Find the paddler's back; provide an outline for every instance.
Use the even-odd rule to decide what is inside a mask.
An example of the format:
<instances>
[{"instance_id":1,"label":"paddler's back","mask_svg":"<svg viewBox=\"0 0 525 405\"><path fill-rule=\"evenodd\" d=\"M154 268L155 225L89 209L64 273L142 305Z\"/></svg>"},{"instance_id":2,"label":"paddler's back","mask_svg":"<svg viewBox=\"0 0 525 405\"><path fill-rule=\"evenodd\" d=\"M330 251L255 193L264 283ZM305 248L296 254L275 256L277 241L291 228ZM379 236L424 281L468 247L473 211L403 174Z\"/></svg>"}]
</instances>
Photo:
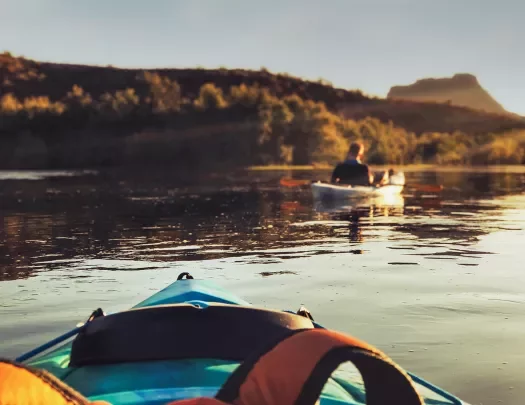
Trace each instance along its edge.
<instances>
[{"instance_id":1,"label":"paddler's back","mask_svg":"<svg viewBox=\"0 0 525 405\"><path fill-rule=\"evenodd\" d=\"M332 183L366 186L370 186L370 171L368 166L356 161L351 163L345 162L338 164L334 170L332 176Z\"/></svg>"}]
</instances>

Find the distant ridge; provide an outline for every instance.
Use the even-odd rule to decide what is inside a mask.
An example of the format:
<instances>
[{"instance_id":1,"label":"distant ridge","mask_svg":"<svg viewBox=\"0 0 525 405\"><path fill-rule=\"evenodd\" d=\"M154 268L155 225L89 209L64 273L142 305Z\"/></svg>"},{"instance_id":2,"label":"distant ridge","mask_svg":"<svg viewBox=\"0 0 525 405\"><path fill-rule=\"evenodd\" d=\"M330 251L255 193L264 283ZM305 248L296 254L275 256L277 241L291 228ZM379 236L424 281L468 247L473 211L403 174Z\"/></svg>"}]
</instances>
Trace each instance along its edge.
<instances>
[{"instance_id":1,"label":"distant ridge","mask_svg":"<svg viewBox=\"0 0 525 405\"><path fill-rule=\"evenodd\" d=\"M453 132L457 130L472 134L492 132L497 133L512 129L525 127L525 118L507 112L493 100L492 108L479 109L478 103L461 103L459 96L453 103L449 103L451 92L436 98L437 90L469 88L475 88L486 98L492 99L479 85L473 75L457 75L449 80L425 79L413 85L414 91L407 86L395 86L386 99L370 97L357 90L348 90L334 87L326 81L309 81L286 74L274 74L263 68L259 70L186 68L172 69L149 69L178 82L181 87L182 96L189 99L194 98L203 84L212 83L227 94L232 86L244 84L248 86L257 85L268 90L272 94L280 98L295 94L306 100L321 101L332 111L337 112L349 119L363 119L367 117L375 117L386 123L391 121L396 125L419 134L426 132ZM94 99L100 98L103 94L131 88L143 99L147 96L148 89L138 77L144 73L144 69L128 69L109 66L96 66L43 62L18 57L6 52L0 54L0 96L11 93L20 100L29 97L48 97L51 102L60 101L77 84ZM420 98L408 96L410 92L423 94ZM425 87L429 90L424 94Z\"/></svg>"},{"instance_id":2,"label":"distant ridge","mask_svg":"<svg viewBox=\"0 0 525 405\"><path fill-rule=\"evenodd\" d=\"M419 80L412 84L396 86L392 87L386 98L416 101L422 101L444 103L480 110L491 113L504 114L510 114L490 94L490 93L481 86L478 80L474 75L466 73L460 73L448 78L427 78Z\"/></svg>"}]
</instances>

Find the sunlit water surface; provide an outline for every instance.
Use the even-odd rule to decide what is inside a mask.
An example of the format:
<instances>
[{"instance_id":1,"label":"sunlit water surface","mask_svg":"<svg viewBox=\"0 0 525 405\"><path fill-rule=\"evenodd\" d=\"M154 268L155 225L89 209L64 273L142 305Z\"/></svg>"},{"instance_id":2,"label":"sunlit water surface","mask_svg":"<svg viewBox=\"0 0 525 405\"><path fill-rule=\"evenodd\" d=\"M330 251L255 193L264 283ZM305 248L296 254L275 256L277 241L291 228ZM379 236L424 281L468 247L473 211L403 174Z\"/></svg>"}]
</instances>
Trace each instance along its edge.
<instances>
[{"instance_id":1,"label":"sunlit water surface","mask_svg":"<svg viewBox=\"0 0 525 405\"><path fill-rule=\"evenodd\" d=\"M522 404L525 397L525 276L523 254L525 247L525 173L444 172L408 172L408 184L443 184L445 189L439 194L425 194L408 188L403 197L389 201L364 201L341 204L313 202L309 187L282 188L278 179L291 173L250 173L202 178L183 184L168 173L148 173L141 176L120 173L0 172L0 356L13 357L75 326L99 306L110 312L127 308L173 282L179 272L188 271L198 278L210 279L255 304L280 309L296 309L303 303L322 324L354 335L376 345L408 369L474 404ZM326 173L303 173L302 178L326 178Z\"/></svg>"}]
</instances>

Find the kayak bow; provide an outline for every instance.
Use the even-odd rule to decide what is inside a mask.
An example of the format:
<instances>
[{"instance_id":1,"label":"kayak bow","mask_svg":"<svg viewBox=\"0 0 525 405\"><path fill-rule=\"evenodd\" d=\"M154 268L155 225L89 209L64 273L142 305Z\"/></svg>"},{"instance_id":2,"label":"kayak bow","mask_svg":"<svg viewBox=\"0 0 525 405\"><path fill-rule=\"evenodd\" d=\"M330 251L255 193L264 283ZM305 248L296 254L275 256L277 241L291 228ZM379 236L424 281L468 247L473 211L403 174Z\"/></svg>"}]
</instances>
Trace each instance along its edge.
<instances>
[{"instance_id":1,"label":"kayak bow","mask_svg":"<svg viewBox=\"0 0 525 405\"><path fill-rule=\"evenodd\" d=\"M114 405L158 405L181 399L215 395L234 370L252 353L285 333L307 329L324 328L314 321L309 311L302 307L297 312L268 310L256 307L212 283L195 279L183 272L177 281L138 304L130 310L108 315L93 316L80 328L75 339L46 353L40 353L30 360L19 357L24 364L49 371L92 401L104 400ZM336 371L323 389L320 403L324 405L349 404L359 405L365 403L365 392L359 374L340 375ZM412 374L409 374L419 393L428 405L457 405L466 404L452 395ZM49 348L49 343L40 347Z\"/></svg>"}]
</instances>

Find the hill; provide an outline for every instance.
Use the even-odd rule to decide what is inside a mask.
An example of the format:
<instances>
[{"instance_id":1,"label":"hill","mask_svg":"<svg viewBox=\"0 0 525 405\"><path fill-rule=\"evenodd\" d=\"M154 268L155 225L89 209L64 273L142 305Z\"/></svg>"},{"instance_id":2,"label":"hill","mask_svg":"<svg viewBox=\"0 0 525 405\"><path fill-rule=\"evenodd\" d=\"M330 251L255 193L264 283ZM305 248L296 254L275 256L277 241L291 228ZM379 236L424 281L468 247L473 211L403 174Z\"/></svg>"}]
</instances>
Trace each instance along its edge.
<instances>
[{"instance_id":1,"label":"hill","mask_svg":"<svg viewBox=\"0 0 525 405\"><path fill-rule=\"evenodd\" d=\"M109 66L95 66L60 64L33 61L23 58L16 58L8 53L0 54L0 94L12 93L19 99L32 96L47 96L51 100L60 100L75 85L80 86L94 98L98 98L105 93L109 93L128 88L133 88L139 96L145 96L148 89L141 77L146 69L126 69ZM303 80L286 74L273 74L263 68L258 71L235 69L210 69L196 68L194 69L149 69L180 84L183 97L194 98L199 92L202 85L211 82L225 92L233 86L244 84L248 86L257 85L267 89L270 93L279 97L295 94L304 99L322 101L330 108L334 108L341 103L351 103L369 99L359 90L350 91L333 87L322 79L316 82Z\"/></svg>"},{"instance_id":2,"label":"hill","mask_svg":"<svg viewBox=\"0 0 525 405\"><path fill-rule=\"evenodd\" d=\"M467 107L491 113L502 114L508 113L480 84L475 75L464 74L457 74L450 78L427 78L419 80L412 84L404 86L393 86L386 97L390 99L399 99L417 101L425 101L441 103L445 103L456 106Z\"/></svg>"},{"instance_id":3,"label":"hill","mask_svg":"<svg viewBox=\"0 0 525 405\"><path fill-rule=\"evenodd\" d=\"M359 139L367 145L369 162L381 164L432 163L461 163L465 164L524 163L525 157L525 119L507 114L487 112L443 103L371 98L359 91L336 88L324 81L308 81L285 74L273 74L264 69L258 71L217 69L163 69L149 70L47 63L34 61L0 53L0 167L21 168L49 168L115 166L165 165L191 171L228 169L263 164L309 164L319 162L333 163L343 158L350 142Z\"/></svg>"}]
</instances>

